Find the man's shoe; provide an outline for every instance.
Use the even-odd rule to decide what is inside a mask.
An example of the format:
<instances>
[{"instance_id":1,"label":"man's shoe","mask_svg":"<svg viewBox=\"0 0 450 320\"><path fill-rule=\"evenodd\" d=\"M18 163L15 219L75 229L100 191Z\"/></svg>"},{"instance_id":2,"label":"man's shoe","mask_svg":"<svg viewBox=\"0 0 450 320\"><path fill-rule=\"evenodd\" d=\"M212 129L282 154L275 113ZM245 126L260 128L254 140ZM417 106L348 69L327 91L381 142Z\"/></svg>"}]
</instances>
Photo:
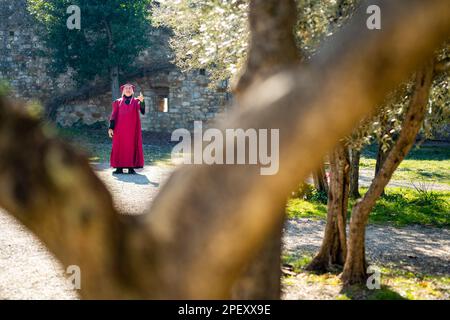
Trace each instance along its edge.
<instances>
[{"instance_id":1,"label":"man's shoe","mask_svg":"<svg viewBox=\"0 0 450 320\"><path fill-rule=\"evenodd\" d=\"M136 174L135 170L133 168L129 168L128 173L131 174Z\"/></svg>"},{"instance_id":2,"label":"man's shoe","mask_svg":"<svg viewBox=\"0 0 450 320\"><path fill-rule=\"evenodd\" d=\"M122 168L118 168L112 173L115 174L123 174L123 169Z\"/></svg>"}]
</instances>

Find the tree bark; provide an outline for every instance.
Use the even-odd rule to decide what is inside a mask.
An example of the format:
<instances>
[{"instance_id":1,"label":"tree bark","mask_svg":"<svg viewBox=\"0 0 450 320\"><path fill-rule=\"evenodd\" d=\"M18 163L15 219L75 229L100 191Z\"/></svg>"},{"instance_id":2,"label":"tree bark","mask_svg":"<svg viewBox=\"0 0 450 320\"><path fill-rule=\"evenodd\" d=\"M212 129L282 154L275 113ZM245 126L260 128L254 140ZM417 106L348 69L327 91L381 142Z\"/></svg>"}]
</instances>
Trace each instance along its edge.
<instances>
[{"instance_id":1,"label":"tree bark","mask_svg":"<svg viewBox=\"0 0 450 320\"><path fill-rule=\"evenodd\" d=\"M313 172L313 181L315 189L319 191L320 192L328 193L329 188L328 185L328 180L326 174L325 166L323 162L322 162L319 167L315 170Z\"/></svg>"},{"instance_id":2,"label":"tree bark","mask_svg":"<svg viewBox=\"0 0 450 320\"><path fill-rule=\"evenodd\" d=\"M354 199L357 199L361 197L360 193L359 192L359 169L360 157L361 153L360 150L354 149L356 148L351 148L351 155L350 176L350 197Z\"/></svg>"},{"instance_id":3,"label":"tree bark","mask_svg":"<svg viewBox=\"0 0 450 320\"><path fill-rule=\"evenodd\" d=\"M298 65L301 59L300 53L297 47L294 35L294 27L297 21L297 12L296 1L292 0L251 0L249 7L249 22L251 31L246 64L236 79L232 84L232 90L238 101L244 92L252 86L281 70L290 66Z\"/></svg>"},{"instance_id":4,"label":"tree bark","mask_svg":"<svg viewBox=\"0 0 450 320\"><path fill-rule=\"evenodd\" d=\"M401 82L449 36L450 22L447 1L432 0L428 1L374 1L383 11L383 28L374 32L365 28L366 13L363 7L348 26L337 33L312 59L309 67L289 68L247 90L242 99L242 108L234 109L228 120L220 125L221 130L237 128L280 129L278 174L262 176L258 166L250 165L223 166L219 165L182 166L172 173L144 215L136 217L122 217L114 210L110 194L92 170L85 158L41 129L38 122L26 115L24 106L0 97L0 206L33 231L65 266L76 265L81 266L82 278L81 297L89 298L225 299L230 297L231 289L247 264L253 259L282 219L286 197L317 165L338 139L347 135L359 121L380 103L385 95Z\"/></svg>"},{"instance_id":5,"label":"tree bark","mask_svg":"<svg viewBox=\"0 0 450 320\"><path fill-rule=\"evenodd\" d=\"M119 79L119 70L118 66L113 66L110 71L111 83L112 101L114 101L119 98L121 97Z\"/></svg>"},{"instance_id":6,"label":"tree bark","mask_svg":"<svg viewBox=\"0 0 450 320\"><path fill-rule=\"evenodd\" d=\"M423 68L416 72L414 93L411 98L405 118L402 125L402 129L397 140L388 154L364 197L355 205L352 211L348 248L348 254L341 280L346 284L363 283L367 280L367 266L365 254L365 228L369 215L377 200L381 195L385 187L388 183L393 173L412 147L422 124L426 111L430 89L432 83L434 67L433 60L429 60Z\"/></svg>"},{"instance_id":7,"label":"tree bark","mask_svg":"<svg viewBox=\"0 0 450 320\"><path fill-rule=\"evenodd\" d=\"M262 248L255 258L245 267L243 275L237 281L232 290L232 298L242 300L275 300L280 299L281 293L281 256L282 242L283 226L284 218L276 227L272 233L268 235Z\"/></svg>"},{"instance_id":8,"label":"tree bark","mask_svg":"<svg viewBox=\"0 0 450 320\"><path fill-rule=\"evenodd\" d=\"M389 143L387 147L388 148L387 150L383 150L383 148L381 142L379 142L377 154L375 170L375 176L378 174L384 163L389 153L392 148L392 143ZM385 195L385 192L384 187L381 193L381 197Z\"/></svg>"},{"instance_id":9,"label":"tree bark","mask_svg":"<svg viewBox=\"0 0 450 320\"><path fill-rule=\"evenodd\" d=\"M300 60L299 51L296 46L294 34L294 26L297 20L297 14L296 2L292 0L251 0L249 7L249 19L251 35L249 46L248 60L243 72L233 89L238 104L243 93L252 85L284 68L298 64ZM281 259L283 224L281 220L276 230L265 241L263 247L252 263L247 266L242 276L233 288L232 298L240 300L245 299L279 299L281 294Z\"/></svg>"},{"instance_id":10,"label":"tree bark","mask_svg":"<svg viewBox=\"0 0 450 320\"><path fill-rule=\"evenodd\" d=\"M343 266L346 258L346 225L349 190L349 172L350 166L348 148L341 142L330 155L330 183L328 197L328 204L327 221L323 241L320 249L318 253L307 267L307 270L322 272L326 272L334 270L338 266Z\"/></svg>"},{"instance_id":11,"label":"tree bark","mask_svg":"<svg viewBox=\"0 0 450 320\"><path fill-rule=\"evenodd\" d=\"M111 85L112 101L114 101L119 98L121 97L120 87L119 80L119 67L117 64L113 64L115 65L110 66L110 77ZM113 35L110 24L108 21L104 20L101 22L103 22L107 36L108 40L108 54L111 60L113 58L115 46L114 48L114 40Z\"/></svg>"}]
</instances>

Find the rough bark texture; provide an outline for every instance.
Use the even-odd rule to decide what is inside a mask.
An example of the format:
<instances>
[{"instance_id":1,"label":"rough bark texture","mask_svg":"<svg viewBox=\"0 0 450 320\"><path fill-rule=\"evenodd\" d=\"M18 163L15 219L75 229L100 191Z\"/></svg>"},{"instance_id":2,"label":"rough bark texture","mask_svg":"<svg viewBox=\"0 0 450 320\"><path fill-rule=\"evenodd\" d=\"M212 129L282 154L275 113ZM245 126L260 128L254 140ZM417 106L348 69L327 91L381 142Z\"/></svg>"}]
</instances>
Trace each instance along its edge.
<instances>
[{"instance_id":1,"label":"rough bark texture","mask_svg":"<svg viewBox=\"0 0 450 320\"><path fill-rule=\"evenodd\" d=\"M315 189L321 192L328 193L329 188L328 186L328 182L325 169L324 163L322 162L319 167L315 170L313 172L313 180Z\"/></svg>"},{"instance_id":2,"label":"rough bark texture","mask_svg":"<svg viewBox=\"0 0 450 320\"><path fill-rule=\"evenodd\" d=\"M377 153L376 163L375 170L375 176L378 174L384 163L389 153L393 146L392 142L393 141L389 142L387 146L384 147L388 148L384 150L381 143L379 143ZM380 195L385 195L385 192L384 187ZM387 130L388 131L391 129Z\"/></svg>"},{"instance_id":3,"label":"rough bark texture","mask_svg":"<svg viewBox=\"0 0 450 320\"><path fill-rule=\"evenodd\" d=\"M280 299L281 291L281 259L282 239L283 223L278 223L278 225L272 233L266 239L261 250L245 269L244 273L234 285L232 295L232 299L251 300L255 300Z\"/></svg>"},{"instance_id":4,"label":"rough bark texture","mask_svg":"<svg viewBox=\"0 0 450 320\"><path fill-rule=\"evenodd\" d=\"M232 86L233 93L238 99L251 86L263 80L277 72L287 67L296 65L301 59L293 33L293 29L297 21L297 9L295 0L251 0L249 7L249 21L251 33L249 43L247 62L236 81Z\"/></svg>"},{"instance_id":5,"label":"rough bark texture","mask_svg":"<svg viewBox=\"0 0 450 320\"><path fill-rule=\"evenodd\" d=\"M413 145L424 118L428 101L429 93L433 78L434 65L431 59L422 69L416 72L414 93L411 98L401 131L397 140L388 154L364 197L355 205L352 211L348 248L348 253L342 277L345 284L364 283L367 277L367 265L365 257L365 227L370 213L374 206L397 167L405 157Z\"/></svg>"},{"instance_id":6,"label":"rough bark texture","mask_svg":"<svg viewBox=\"0 0 450 320\"><path fill-rule=\"evenodd\" d=\"M380 103L385 95L401 82L450 35L450 14L447 1L372 1L382 8L383 30L371 31L365 28L366 13L363 7L350 24L336 34L313 58L309 67L290 68L247 90L241 100L242 108L235 109L221 128L280 129L279 170L276 175L262 176L258 166L246 165L227 166L213 165L181 166L171 175L145 214L138 217L122 217L115 212L110 196L85 159L64 144L52 138L32 119L24 114L23 106L14 106L14 102L0 98L0 205L35 233L64 265L79 265L82 274L80 295L84 298L165 298L170 299L229 298L232 287L243 269L256 255L269 235L275 230L282 219L286 196L312 171L339 139L350 133L354 126Z\"/></svg>"},{"instance_id":7,"label":"rough bark texture","mask_svg":"<svg viewBox=\"0 0 450 320\"><path fill-rule=\"evenodd\" d=\"M110 76L111 78L111 87L112 97L112 101L114 101L119 98L120 98L121 94L120 90L119 77L119 68L116 66L111 68Z\"/></svg>"},{"instance_id":8,"label":"rough bark texture","mask_svg":"<svg viewBox=\"0 0 450 320\"><path fill-rule=\"evenodd\" d=\"M233 90L238 103L242 95L250 86L284 68L297 64L300 60L299 51L296 46L293 28L297 20L296 4L294 0L251 0L249 7L249 20L251 32L251 37L249 45L248 61L243 73ZM275 232L269 236L260 252L246 268L242 276L233 288L232 297L236 299L279 299L281 294L281 252L283 224L281 220Z\"/></svg>"},{"instance_id":9,"label":"rough bark texture","mask_svg":"<svg viewBox=\"0 0 450 320\"><path fill-rule=\"evenodd\" d=\"M350 195L353 199L357 199L361 197L360 193L359 192L359 169L360 157L361 153L360 150L355 149L351 147L351 154L350 152L351 157L350 174Z\"/></svg>"},{"instance_id":10,"label":"rough bark texture","mask_svg":"<svg viewBox=\"0 0 450 320\"><path fill-rule=\"evenodd\" d=\"M110 194L91 169L86 158L75 152L64 143L46 136L36 120L32 119L25 114L22 106L16 106L1 97L0 107L0 204L39 237L61 262L67 265L78 265L84 273L81 281L84 297L104 297L127 296L121 281L126 282L120 271L128 268L121 265L127 263L124 252L120 250L126 229L120 226L119 218L113 206Z\"/></svg>"},{"instance_id":11,"label":"rough bark texture","mask_svg":"<svg viewBox=\"0 0 450 320\"><path fill-rule=\"evenodd\" d=\"M121 97L120 87L119 80L119 66L117 65L112 65L109 70L110 74L111 85L112 101L114 101ZM108 40L108 53L110 57L112 57L114 52L114 44L113 33L111 29L111 26L109 22L105 20L101 21L103 22L107 36Z\"/></svg>"},{"instance_id":12,"label":"rough bark texture","mask_svg":"<svg viewBox=\"0 0 450 320\"><path fill-rule=\"evenodd\" d=\"M330 183L328 197L328 205L327 220L324 237L321 247L318 253L307 267L308 270L320 272L327 272L336 268L336 266L344 266L346 255L346 225L349 190L349 172L350 166L348 149L344 144L340 143L330 155Z\"/></svg>"}]
</instances>

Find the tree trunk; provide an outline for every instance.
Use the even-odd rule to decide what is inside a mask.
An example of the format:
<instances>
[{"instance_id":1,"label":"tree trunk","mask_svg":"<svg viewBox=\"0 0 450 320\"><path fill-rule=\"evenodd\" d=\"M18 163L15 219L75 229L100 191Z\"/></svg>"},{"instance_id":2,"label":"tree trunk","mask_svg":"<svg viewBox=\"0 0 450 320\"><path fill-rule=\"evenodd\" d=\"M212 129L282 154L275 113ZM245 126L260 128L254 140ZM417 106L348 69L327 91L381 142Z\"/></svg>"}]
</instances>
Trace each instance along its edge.
<instances>
[{"instance_id":1,"label":"tree trunk","mask_svg":"<svg viewBox=\"0 0 450 320\"><path fill-rule=\"evenodd\" d=\"M292 0L250 0L249 15L251 34L247 64L233 89L238 105L242 96L249 87L282 69L299 63L300 59L294 36L294 26L297 20L297 14L296 2ZM263 247L252 263L247 266L245 271L233 289L232 298L237 299L279 299L281 292L281 258L283 225L281 221L276 231L267 239Z\"/></svg>"},{"instance_id":2,"label":"tree trunk","mask_svg":"<svg viewBox=\"0 0 450 320\"><path fill-rule=\"evenodd\" d=\"M237 281L232 290L232 298L240 300L275 300L280 299L281 293L281 260L282 238L284 223L279 223L273 233L266 239L262 249L256 257L250 263L246 268L244 273Z\"/></svg>"},{"instance_id":3,"label":"tree trunk","mask_svg":"<svg viewBox=\"0 0 450 320\"><path fill-rule=\"evenodd\" d=\"M360 193L359 192L359 169L360 157L361 153L360 150L354 149L356 148L351 148L351 155L350 176L350 197L354 199L357 199L361 197Z\"/></svg>"},{"instance_id":4,"label":"tree trunk","mask_svg":"<svg viewBox=\"0 0 450 320\"><path fill-rule=\"evenodd\" d=\"M237 78L232 83L232 90L239 103L240 98L250 87L283 69L288 67L297 65L301 60L300 51L297 47L294 32L294 27L297 22L297 8L295 0L251 0L249 6L249 22L251 31L247 59L245 66L240 72Z\"/></svg>"},{"instance_id":5,"label":"tree trunk","mask_svg":"<svg viewBox=\"0 0 450 320\"><path fill-rule=\"evenodd\" d=\"M111 87L112 101L115 101L117 99L121 97L120 87L119 80L119 66L115 64L111 66L110 67L110 71L109 69L110 75ZM108 54L110 59L113 59L115 48L113 35L110 23L106 20L102 20L103 24L104 25L108 40Z\"/></svg>"},{"instance_id":6,"label":"tree trunk","mask_svg":"<svg viewBox=\"0 0 450 320\"><path fill-rule=\"evenodd\" d=\"M328 197L328 206L327 221L323 241L319 252L307 267L307 270L322 272L327 272L333 270L337 266L343 266L345 261L346 253L346 223L348 203L349 187L349 170L350 166L349 159L348 148L341 143L330 154L330 183Z\"/></svg>"},{"instance_id":7,"label":"tree trunk","mask_svg":"<svg viewBox=\"0 0 450 320\"><path fill-rule=\"evenodd\" d=\"M287 195L312 171L339 139L350 133L353 127L382 101L384 96L402 81L450 35L450 19L446 1L426 1L399 0L379 2L384 16L383 29L376 32L363 28L367 15L363 7L355 16L352 22L334 35L328 44L313 57L308 66L288 68L247 91L241 102L242 108L234 108L227 121L221 124L222 134L226 128L280 128L279 159L280 166L277 174L262 177L258 166L250 165L223 166L219 165L180 166L171 174L146 212L138 217L118 215L112 203L112 198L85 158L41 128L38 121L26 114L26 107L0 96L0 206L35 233L64 266L77 265L81 268L82 283L80 294L82 298L207 299L229 299L231 290L245 267L256 255L284 217L283 210Z\"/></svg>"},{"instance_id":8,"label":"tree trunk","mask_svg":"<svg viewBox=\"0 0 450 320\"><path fill-rule=\"evenodd\" d=\"M343 284L365 283L367 276L367 267L365 253L365 228L369 215L377 200L381 195L385 187L388 183L393 173L412 147L422 124L425 114L428 101L429 93L433 78L434 67L432 59L423 68L416 72L414 91L409 103L408 110L403 121L402 129L398 138L383 162L369 189L360 202L355 205L352 211L348 247L348 253L342 276Z\"/></svg>"},{"instance_id":9,"label":"tree trunk","mask_svg":"<svg viewBox=\"0 0 450 320\"><path fill-rule=\"evenodd\" d=\"M114 101L119 98L121 97L120 87L119 80L119 69L116 65L115 67L112 67L110 72L111 82L112 101Z\"/></svg>"},{"instance_id":10,"label":"tree trunk","mask_svg":"<svg viewBox=\"0 0 450 320\"><path fill-rule=\"evenodd\" d=\"M322 162L320 166L314 171L313 172L313 180L315 189L319 191L320 192L328 193L329 188L328 187L328 180L326 174L324 163Z\"/></svg>"},{"instance_id":11,"label":"tree trunk","mask_svg":"<svg viewBox=\"0 0 450 320\"><path fill-rule=\"evenodd\" d=\"M390 143L387 150L383 150L381 142L380 142L378 146L377 156L376 160L375 175L376 176L379 172L383 165L386 159L388 154L392 147L392 144ZM381 193L381 197L385 195L385 192L384 187Z\"/></svg>"}]
</instances>

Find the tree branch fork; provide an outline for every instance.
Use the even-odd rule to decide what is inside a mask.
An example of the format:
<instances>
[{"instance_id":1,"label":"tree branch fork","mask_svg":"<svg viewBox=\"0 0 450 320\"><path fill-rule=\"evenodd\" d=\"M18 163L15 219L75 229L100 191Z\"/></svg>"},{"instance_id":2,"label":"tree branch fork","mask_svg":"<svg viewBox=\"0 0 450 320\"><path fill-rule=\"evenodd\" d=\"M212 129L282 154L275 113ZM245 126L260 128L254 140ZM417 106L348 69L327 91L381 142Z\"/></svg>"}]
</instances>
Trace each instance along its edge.
<instances>
[{"instance_id":1,"label":"tree branch fork","mask_svg":"<svg viewBox=\"0 0 450 320\"><path fill-rule=\"evenodd\" d=\"M91 168L85 156L48 134L38 121L27 115L21 104L2 97L0 101L0 205L36 234L64 265L76 264L81 267L82 278L81 296L88 298L228 298L233 283L281 218L286 197L303 178L312 171L339 139L349 133L362 117L373 110L386 94L402 81L423 61L432 55L434 49L449 36L450 22L446 1L398 1L378 1L386 13L383 31L375 33L361 27L366 15L363 11L356 15L354 21L335 36L307 66L285 69L263 82L249 88L242 97L243 108L234 111L229 120L221 124L221 128L280 128L280 172L273 176L261 176L258 169L250 166L209 166L181 167L171 175L146 213L138 217L123 216L115 209L110 194ZM401 6L408 6L408 13Z\"/></svg>"}]
</instances>

